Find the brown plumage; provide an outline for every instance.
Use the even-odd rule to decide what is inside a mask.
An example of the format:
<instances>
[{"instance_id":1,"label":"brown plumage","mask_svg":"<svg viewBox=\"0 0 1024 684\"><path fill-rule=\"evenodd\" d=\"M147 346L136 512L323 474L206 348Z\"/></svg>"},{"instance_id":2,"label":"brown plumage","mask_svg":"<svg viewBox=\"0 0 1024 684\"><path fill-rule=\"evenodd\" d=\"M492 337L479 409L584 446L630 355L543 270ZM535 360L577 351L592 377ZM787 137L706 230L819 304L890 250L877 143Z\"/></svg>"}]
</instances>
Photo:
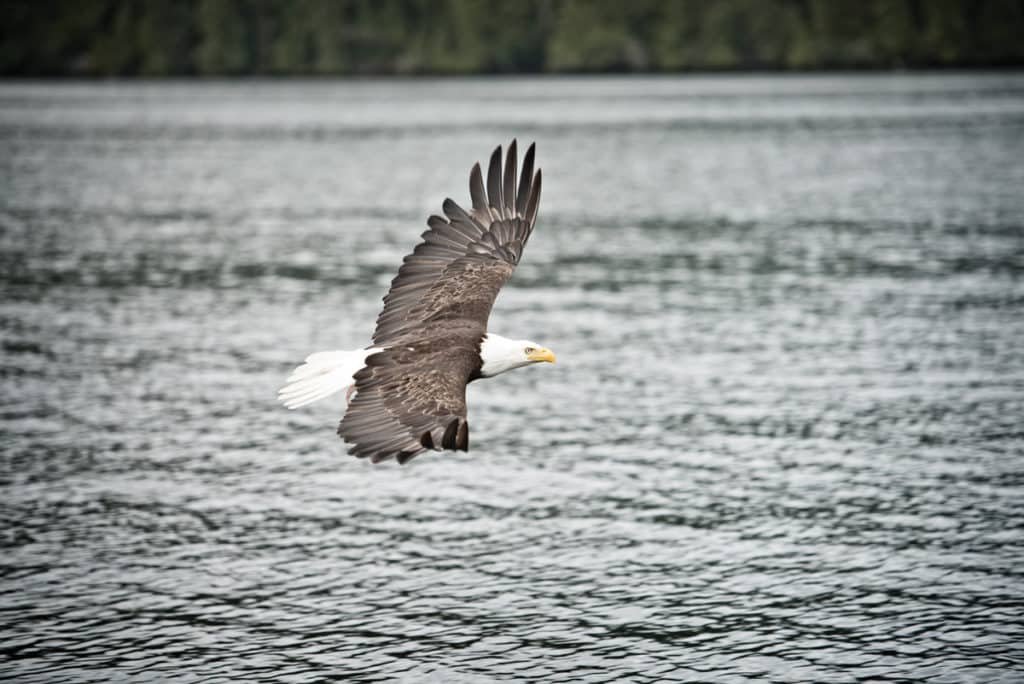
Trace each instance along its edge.
<instances>
[{"instance_id":1,"label":"brown plumage","mask_svg":"<svg viewBox=\"0 0 1024 684\"><path fill-rule=\"evenodd\" d=\"M405 259L387 294L373 334L374 347L386 348L368 357L364 368L354 375L356 394L338 428L338 434L350 445L351 454L377 462L394 457L402 464L427 449L468 449L469 438L465 394L466 384L479 376L481 366L480 347L495 298L514 270L536 222L541 186L541 170L534 171L534 144L527 150L517 185L517 150L515 140L509 146L503 170L500 145L490 158L486 186L478 163L469 174L472 209L468 212L449 198L442 205L444 216L431 216L421 242Z\"/></svg>"}]
</instances>

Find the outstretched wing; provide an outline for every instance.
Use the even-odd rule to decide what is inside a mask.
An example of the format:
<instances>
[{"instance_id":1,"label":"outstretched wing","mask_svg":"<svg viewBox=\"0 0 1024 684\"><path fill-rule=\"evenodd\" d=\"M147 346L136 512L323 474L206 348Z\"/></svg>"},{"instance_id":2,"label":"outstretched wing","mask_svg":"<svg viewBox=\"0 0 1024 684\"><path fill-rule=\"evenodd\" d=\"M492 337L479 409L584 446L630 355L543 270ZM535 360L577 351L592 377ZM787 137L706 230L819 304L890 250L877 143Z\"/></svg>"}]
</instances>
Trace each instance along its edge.
<instances>
[{"instance_id":1,"label":"outstretched wing","mask_svg":"<svg viewBox=\"0 0 1024 684\"><path fill-rule=\"evenodd\" d=\"M406 340L368 358L365 367L356 374L356 394L338 428L338 434L351 445L350 453L361 458L369 457L374 463L394 457L403 464L426 449L453 449L468 450L468 428L465 394L468 379L480 368L479 337L471 326L462 326L454 331L442 329L436 324L420 338Z\"/></svg>"},{"instance_id":2,"label":"outstretched wing","mask_svg":"<svg viewBox=\"0 0 1024 684\"><path fill-rule=\"evenodd\" d=\"M458 319L475 321L482 334L498 291L511 275L535 224L541 189L541 171L534 172L535 145L531 144L525 156L522 171L517 181L517 147L514 139L509 146L503 170L501 147L495 149L490 159L486 189L479 164L474 165L470 175L471 211L467 212L449 198L441 206L446 217L431 216L428 221L429 229L422 234L423 241L406 257L384 300L384 308L378 317L373 339L375 345L384 346L431 320Z\"/></svg>"},{"instance_id":3,"label":"outstretched wing","mask_svg":"<svg viewBox=\"0 0 1024 684\"><path fill-rule=\"evenodd\" d=\"M480 345L496 295L513 272L536 221L541 185L541 171L534 172L534 145L529 146L518 180L516 141L511 141L503 169L500 145L490 158L486 189L479 164L474 165L469 178L473 209L468 213L449 198L442 204L445 217L431 216L423 240L404 261L386 297L373 337L374 345L386 349L367 358L366 366L355 375L356 394L338 428L338 434L351 445L351 454L378 462L394 457L402 464L426 449L469 449L465 386L480 369Z\"/></svg>"}]
</instances>

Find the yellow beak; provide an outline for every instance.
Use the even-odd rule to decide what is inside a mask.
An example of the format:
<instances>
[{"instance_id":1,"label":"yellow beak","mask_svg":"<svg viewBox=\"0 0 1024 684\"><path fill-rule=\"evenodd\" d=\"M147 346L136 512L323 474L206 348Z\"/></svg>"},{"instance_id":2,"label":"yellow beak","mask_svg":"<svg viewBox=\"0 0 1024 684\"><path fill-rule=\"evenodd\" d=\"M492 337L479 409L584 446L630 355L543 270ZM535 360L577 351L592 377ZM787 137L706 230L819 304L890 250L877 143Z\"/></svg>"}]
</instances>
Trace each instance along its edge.
<instances>
[{"instance_id":1,"label":"yellow beak","mask_svg":"<svg viewBox=\"0 0 1024 684\"><path fill-rule=\"evenodd\" d=\"M546 348L538 348L528 355L528 359L533 362L545 362L554 363L556 359L555 354L550 350Z\"/></svg>"}]
</instances>

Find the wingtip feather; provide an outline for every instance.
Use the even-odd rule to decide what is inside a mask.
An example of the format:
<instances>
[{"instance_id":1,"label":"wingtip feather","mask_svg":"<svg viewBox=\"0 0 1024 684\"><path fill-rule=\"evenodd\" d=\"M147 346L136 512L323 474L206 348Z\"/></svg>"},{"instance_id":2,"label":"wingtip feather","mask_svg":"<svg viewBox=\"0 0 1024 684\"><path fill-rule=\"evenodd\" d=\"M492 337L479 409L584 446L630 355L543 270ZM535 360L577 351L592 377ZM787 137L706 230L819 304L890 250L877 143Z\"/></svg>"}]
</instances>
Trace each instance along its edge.
<instances>
[{"instance_id":1,"label":"wingtip feather","mask_svg":"<svg viewBox=\"0 0 1024 684\"><path fill-rule=\"evenodd\" d=\"M502 197L502 164L501 160L502 152L502 148L499 144L493 152L490 159L487 177L487 181L488 203L494 214L499 217L504 217L503 209L504 205Z\"/></svg>"}]
</instances>

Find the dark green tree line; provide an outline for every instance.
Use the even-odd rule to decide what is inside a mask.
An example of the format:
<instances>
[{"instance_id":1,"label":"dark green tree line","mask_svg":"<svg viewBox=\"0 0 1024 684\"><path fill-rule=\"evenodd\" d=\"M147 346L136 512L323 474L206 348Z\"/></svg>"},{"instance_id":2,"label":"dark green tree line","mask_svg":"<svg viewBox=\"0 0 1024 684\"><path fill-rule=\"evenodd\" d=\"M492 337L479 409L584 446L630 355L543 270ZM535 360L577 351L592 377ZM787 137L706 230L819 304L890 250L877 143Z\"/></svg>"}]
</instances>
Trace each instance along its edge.
<instances>
[{"instance_id":1,"label":"dark green tree line","mask_svg":"<svg viewBox=\"0 0 1024 684\"><path fill-rule=\"evenodd\" d=\"M520 0L504 3L475 0L87 0L83 1L9 0L0 5L0 73L7 75L172 75L500 73L866 68L1024 65L1024 0L631 0L625 3L590 0Z\"/></svg>"}]
</instances>

